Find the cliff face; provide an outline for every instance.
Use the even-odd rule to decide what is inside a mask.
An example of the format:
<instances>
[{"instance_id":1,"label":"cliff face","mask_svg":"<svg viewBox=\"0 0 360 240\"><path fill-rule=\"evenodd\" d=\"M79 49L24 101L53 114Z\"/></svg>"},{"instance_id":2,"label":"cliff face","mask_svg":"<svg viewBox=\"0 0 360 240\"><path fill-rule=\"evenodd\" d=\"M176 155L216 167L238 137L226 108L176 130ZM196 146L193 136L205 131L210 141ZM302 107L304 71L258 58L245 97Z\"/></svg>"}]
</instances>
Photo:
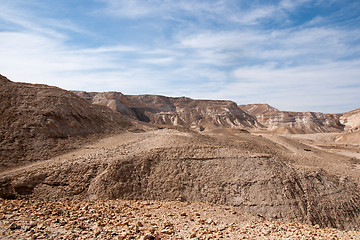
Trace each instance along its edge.
<instances>
[{"instance_id":1,"label":"cliff face","mask_svg":"<svg viewBox=\"0 0 360 240\"><path fill-rule=\"evenodd\" d=\"M237 105L233 101L210 100L196 100L185 97L180 97L176 98L156 95L127 95L117 92L107 92L103 93L87 92L74 92L94 104L107 106L113 110L135 119L153 124L168 126L179 126L196 130L209 130L217 128L234 128L259 129L279 133L311 133L340 132L345 131L352 132L360 129L360 108L347 113L337 114L327 114L316 112L299 112L281 111L267 104L259 104Z\"/></svg>"},{"instance_id":2,"label":"cliff face","mask_svg":"<svg viewBox=\"0 0 360 240\"><path fill-rule=\"evenodd\" d=\"M254 118L237 107L236 103L229 101L205 100L196 100L184 97L175 98L156 95L124 95L120 93L113 92L103 93L74 92L95 104L104 105L127 116L146 122L159 125L168 125L179 126L199 130L212 129L220 127L231 128L252 128L261 126Z\"/></svg>"},{"instance_id":3,"label":"cliff face","mask_svg":"<svg viewBox=\"0 0 360 240\"><path fill-rule=\"evenodd\" d=\"M359 108L357 109L356 109L346 113L343 113L341 117L340 118L340 123L344 125L346 131L352 132L356 131L360 129L360 108Z\"/></svg>"},{"instance_id":4,"label":"cliff face","mask_svg":"<svg viewBox=\"0 0 360 240\"><path fill-rule=\"evenodd\" d=\"M0 75L0 168L23 164L24 162L40 160L53 155L60 149L65 150L59 146L67 148L79 142L72 138L80 138L92 134L109 132L123 129L131 125L130 121L118 113L112 111L106 107L93 105L87 101L70 92L54 87L21 83L15 83L10 81L4 77Z\"/></svg>"},{"instance_id":5,"label":"cliff face","mask_svg":"<svg viewBox=\"0 0 360 240\"><path fill-rule=\"evenodd\" d=\"M345 126L345 133L339 136L338 135L337 141L345 143L360 144L360 108L359 108L352 111L345 113L344 112L340 118L340 122Z\"/></svg>"},{"instance_id":6,"label":"cliff face","mask_svg":"<svg viewBox=\"0 0 360 240\"><path fill-rule=\"evenodd\" d=\"M332 132L340 132L344 130L344 126L340 120L341 114L327 114L315 112L297 112L281 111L266 104L249 104L247 105L240 105L239 108L256 118L258 122L265 126L269 130L273 132L284 133L309 133Z\"/></svg>"}]
</instances>

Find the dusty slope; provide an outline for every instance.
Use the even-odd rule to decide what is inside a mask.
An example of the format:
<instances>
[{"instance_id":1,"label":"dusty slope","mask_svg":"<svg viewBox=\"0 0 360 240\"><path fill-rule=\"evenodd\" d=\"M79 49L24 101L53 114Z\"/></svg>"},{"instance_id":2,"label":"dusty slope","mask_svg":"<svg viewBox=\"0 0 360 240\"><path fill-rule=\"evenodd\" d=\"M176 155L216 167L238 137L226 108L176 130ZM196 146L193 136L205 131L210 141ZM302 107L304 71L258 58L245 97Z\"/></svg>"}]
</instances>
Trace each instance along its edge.
<instances>
[{"instance_id":1,"label":"dusty slope","mask_svg":"<svg viewBox=\"0 0 360 240\"><path fill-rule=\"evenodd\" d=\"M360 144L360 130L356 131L348 133L344 133L337 136L336 141L345 143L356 144Z\"/></svg>"},{"instance_id":2,"label":"dusty slope","mask_svg":"<svg viewBox=\"0 0 360 240\"><path fill-rule=\"evenodd\" d=\"M130 126L131 122L118 113L116 113L105 107L92 105L83 99L72 93L55 87L12 82L0 75L0 169L20 165L26 162L40 160L56 154L61 153L67 149L71 149L81 142L81 138L93 134L104 133L122 130Z\"/></svg>"},{"instance_id":3,"label":"dusty slope","mask_svg":"<svg viewBox=\"0 0 360 240\"><path fill-rule=\"evenodd\" d=\"M334 132L340 132L344 130L344 126L339 120L342 114L326 114L314 112L297 112L281 111L277 109L266 104L250 104L246 105L240 105L239 108L256 118L258 122L265 126L267 129L269 131L277 133L311 133Z\"/></svg>"},{"instance_id":4,"label":"dusty slope","mask_svg":"<svg viewBox=\"0 0 360 240\"><path fill-rule=\"evenodd\" d=\"M209 100L195 100L190 98L182 97L175 98L156 95L126 95L116 92L98 93L76 92L76 93L94 104L105 105L123 114L137 119L146 122L159 125L167 125L180 126L200 130L205 130L217 128L252 128L260 126L255 119L237 107L236 103L231 101Z\"/></svg>"},{"instance_id":5,"label":"dusty slope","mask_svg":"<svg viewBox=\"0 0 360 240\"><path fill-rule=\"evenodd\" d=\"M244 212L240 208L215 205L204 203L163 202L153 201L126 201L122 200L100 201L75 201L55 202L33 201L0 201L0 230L2 239L131 239L227 239L352 239L360 238L360 232L351 232L300 224L268 221Z\"/></svg>"},{"instance_id":6,"label":"dusty slope","mask_svg":"<svg viewBox=\"0 0 360 240\"><path fill-rule=\"evenodd\" d=\"M59 157L35 166L1 173L1 192L7 194L2 197L16 197L47 200L88 199L137 199L201 201L239 206L245 210L269 218L280 219L350 229L358 229L360 209L360 192L358 187L360 172L359 168L353 169L356 163L343 161L346 157L333 156L328 152L294 141L282 140L291 146L277 144L267 138L231 130L209 133L205 135L188 132L179 132L175 130L164 129L141 133L129 133L118 135L63 157ZM306 154L296 154L288 149L293 148ZM353 172L347 176L350 167ZM335 171L332 166L338 166Z\"/></svg>"}]
</instances>

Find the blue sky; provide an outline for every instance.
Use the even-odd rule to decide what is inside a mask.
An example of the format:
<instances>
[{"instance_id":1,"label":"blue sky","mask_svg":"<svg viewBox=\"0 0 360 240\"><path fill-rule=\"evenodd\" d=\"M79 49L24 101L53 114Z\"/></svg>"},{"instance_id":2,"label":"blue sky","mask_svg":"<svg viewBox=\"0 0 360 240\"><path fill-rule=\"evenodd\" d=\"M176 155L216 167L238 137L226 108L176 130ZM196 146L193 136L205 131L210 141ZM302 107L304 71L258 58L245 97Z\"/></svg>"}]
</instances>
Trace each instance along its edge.
<instances>
[{"instance_id":1,"label":"blue sky","mask_svg":"<svg viewBox=\"0 0 360 240\"><path fill-rule=\"evenodd\" d=\"M67 0L58 1L37 0L0 0L0 73L14 81L54 85L69 90L102 91L118 91L128 94L158 94L170 96L186 96L199 99L230 99L240 104L257 103L267 103L280 109L298 111L344 112L360 107L360 1L338 0L246 0L211 0L207 1L173 0Z\"/></svg>"}]
</instances>

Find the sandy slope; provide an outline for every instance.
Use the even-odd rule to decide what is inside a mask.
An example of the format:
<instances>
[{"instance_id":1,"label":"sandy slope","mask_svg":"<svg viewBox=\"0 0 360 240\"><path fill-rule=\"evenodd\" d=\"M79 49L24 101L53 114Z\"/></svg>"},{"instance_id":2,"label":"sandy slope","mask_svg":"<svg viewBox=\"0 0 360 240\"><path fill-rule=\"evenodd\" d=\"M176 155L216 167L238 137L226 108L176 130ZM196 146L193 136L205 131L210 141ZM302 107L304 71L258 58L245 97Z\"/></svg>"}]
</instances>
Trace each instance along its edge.
<instances>
[{"instance_id":1,"label":"sandy slope","mask_svg":"<svg viewBox=\"0 0 360 240\"><path fill-rule=\"evenodd\" d=\"M314 168L323 169L342 178L349 178L360 184L360 147L358 144L354 144L337 142L335 140L339 135L339 133L328 133L306 134L270 134L262 133L261 135L285 147L291 155L293 155L296 160L296 164L310 168Z\"/></svg>"}]
</instances>

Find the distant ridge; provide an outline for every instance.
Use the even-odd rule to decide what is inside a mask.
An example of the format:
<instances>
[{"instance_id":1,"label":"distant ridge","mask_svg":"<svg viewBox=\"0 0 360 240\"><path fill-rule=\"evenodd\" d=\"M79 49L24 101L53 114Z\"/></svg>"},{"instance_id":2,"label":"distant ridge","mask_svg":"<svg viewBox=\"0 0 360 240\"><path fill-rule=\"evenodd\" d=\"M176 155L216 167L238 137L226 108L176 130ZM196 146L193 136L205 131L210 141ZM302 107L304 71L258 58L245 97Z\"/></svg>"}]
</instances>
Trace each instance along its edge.
<instances>
[{"instance_id":1,"label":"distant ridge","mask_svg":"<svg viewBox=\"0 0 360 240\"><path fill-rule=\"evenodd\" d=\"M121 93L115 92L95 93L97 92L74 92L78 95L88 100L92 103L106 106L127 116L146 122L159 125L172 126L179 126L197 130L209 130L219 128L253 128L262 127L255 118L238 108L235 102L223 100L196 100L185 97L169 97L157 95L125 95Z\"/></svg>"},{"instance_id":2,"label":"distant ridge","mask_svg":"<svg viewBox=\"0 0 360 240\"><path fill-rule=\"evenodd\" d=\"M218 128L232 128L247 129L253 131L268 131L278 133L320 133L331 132L354 131L359 128L360 124L360 110L355 110L348 113L338 114L327 114L316 112L299 112L281 111L267 104L259 104L237 105L235 102L223 100L196 100L185 97L169 97L157 95L125 95L119 92L91 92L75 91L75 93L94 104L108 106L113 110L121 113L134 119L154 124L166 126L179 126L196 130L212 130Z\"/></svg>"},{"instance_id":3,"label":"distant ridge","mask_svg":"<svg viewBox=\"0 0 360 240\"><path fill-rule=\"evenodd\" d=\"M299 112L281 111L267 104L249 104L247 105L240 105L239 108L256 118L258 122L265 126L268 131L279 133L310 133L333 132L340 132L344 130L345 126L340 122L340 118L343 114L327 114L315 112Z\"/></svg>"}]
</instances>

